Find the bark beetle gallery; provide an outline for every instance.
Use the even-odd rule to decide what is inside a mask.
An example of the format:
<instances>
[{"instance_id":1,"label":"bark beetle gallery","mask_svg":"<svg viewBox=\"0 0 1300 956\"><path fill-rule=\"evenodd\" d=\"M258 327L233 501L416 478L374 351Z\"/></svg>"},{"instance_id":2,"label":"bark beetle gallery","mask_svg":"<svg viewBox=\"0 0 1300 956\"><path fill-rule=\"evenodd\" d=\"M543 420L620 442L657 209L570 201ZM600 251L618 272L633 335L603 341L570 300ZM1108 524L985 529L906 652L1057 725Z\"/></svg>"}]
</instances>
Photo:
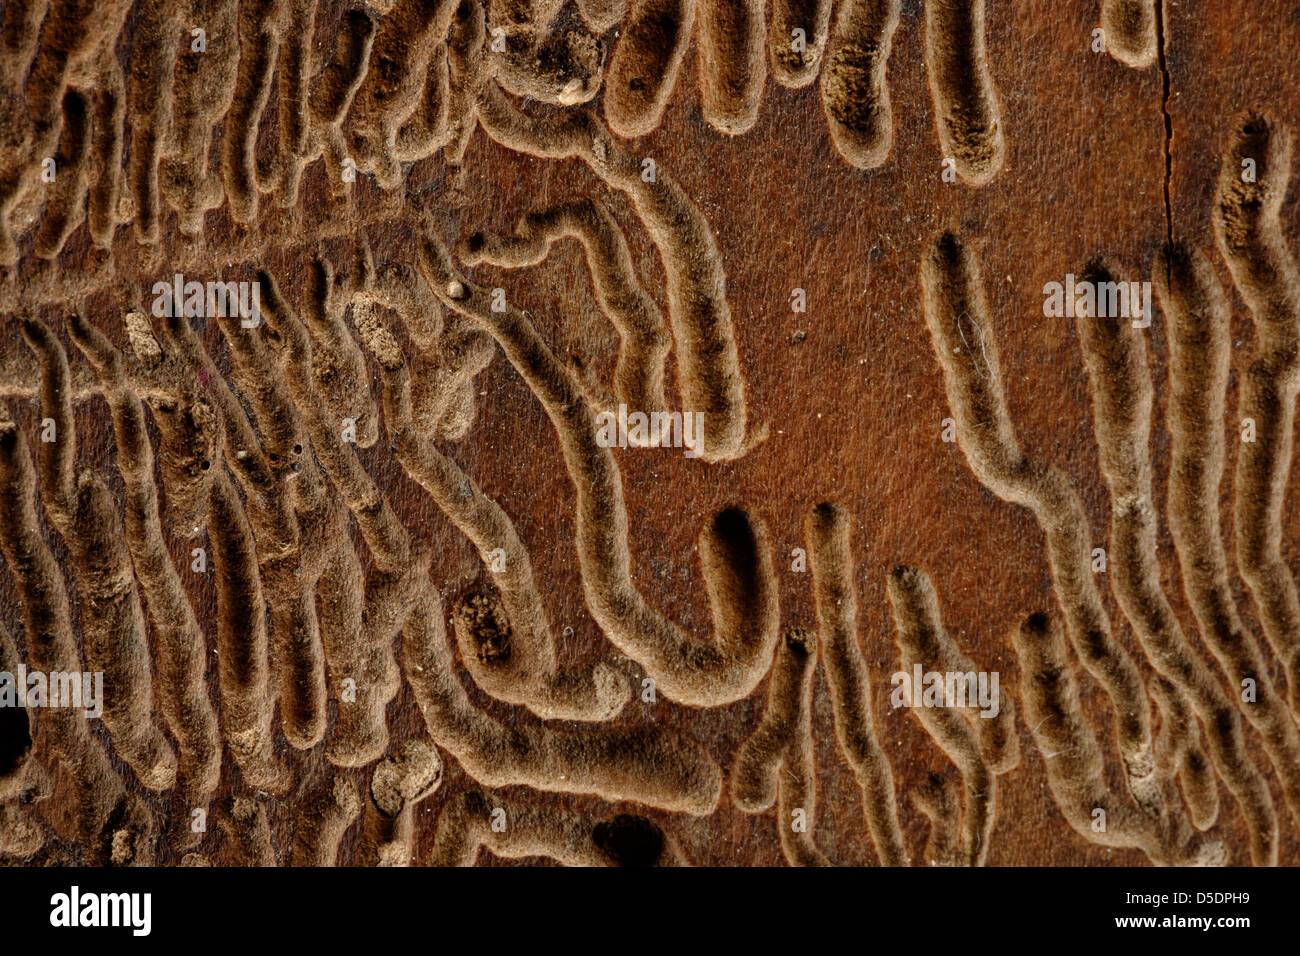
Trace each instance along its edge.
<instances>
[{"instance_id":1,"label":"bark beetle gallery","mask_svg":"<svg viewBox=\"0 0 1300 956\"><path fill-rule=\"evenodd\" d=\"M1300 223L1292 187L1300 21L1286 3L1086 0L1036 6L988 0L14 0L0 13L0 859L16 865L831 864L1294 864L1300 861L1300 641L1293 447L1300 374L1300 271L1290 245Z\"/></svg>"}]
</instances>

